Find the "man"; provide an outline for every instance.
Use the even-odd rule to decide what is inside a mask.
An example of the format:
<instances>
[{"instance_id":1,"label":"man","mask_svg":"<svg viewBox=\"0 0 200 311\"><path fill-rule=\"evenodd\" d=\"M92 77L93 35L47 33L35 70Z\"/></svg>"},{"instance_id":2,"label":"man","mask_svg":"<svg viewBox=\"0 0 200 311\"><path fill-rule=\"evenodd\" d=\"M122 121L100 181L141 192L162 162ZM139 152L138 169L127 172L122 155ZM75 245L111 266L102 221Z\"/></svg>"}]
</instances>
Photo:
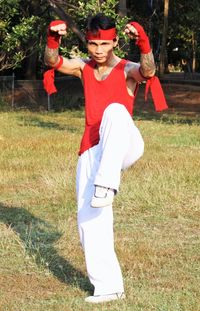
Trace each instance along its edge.
<instances>
[{"instance_id":1,"label":"man","mask_svg":"<svg viewBox=\"0 0 200 311\"><path fill-rule=\"evenodd\" d=\"M55 69L65 74L72 75L80 78L83 83L85 99L85 129L80 147L77 174L78 225L81 243L84 250L87 270L89 278L94 287L94 295L86 298L86 302L97 303L118 299L125 297L121 270L114 250L112 205L114 197L119 190L121 170L128 168L142 156L144 148L142 136L132 120L133 104L139 83L154 76L155 72L154 60L148 38L142 26L133 22L126 25L125 32L131 39L135 39L141 53L140 64L124 60L115 55L114 48L119 44L114 21L100 13L89 19L86 35L87 46L90 59L69 59L60 57L58 50L61 36L66 34L66 24L62 21L55 21L51 23L48 32L45 54L45 63ZM55 87L49 84L45 77L45 87L50 94Z\"/></svg>"}]
</instances>

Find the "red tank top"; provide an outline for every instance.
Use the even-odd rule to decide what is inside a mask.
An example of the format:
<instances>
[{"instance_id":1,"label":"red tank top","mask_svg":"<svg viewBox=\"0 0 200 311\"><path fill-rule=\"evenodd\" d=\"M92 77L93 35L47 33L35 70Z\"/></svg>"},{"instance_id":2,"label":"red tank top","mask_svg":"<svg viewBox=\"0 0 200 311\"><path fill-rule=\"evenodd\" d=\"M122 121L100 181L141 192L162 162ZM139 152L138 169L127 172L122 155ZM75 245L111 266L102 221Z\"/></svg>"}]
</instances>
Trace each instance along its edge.
<instances>
[{"instance_id":1,"label":"red tank top","mask_svg":"<svg viewBox=\"0 0 200 311\"><path fill-rule=\"evenodd\" d=\"M83 70L83 79L85 102L85 130L82 139L80 147L79 155L93 146L98 144L99 140L99 129L104 110L109 104L114 103L119 103L125 106L130 114L131 116L133 112L134 96L129 95L127 89L125 76L124 72L124 68L127 62L126 60L121 60L112 70L106 79L99 81L96 79L94 73L95 63L92 59L88 64L86 64Z\"/></svg>"}]
</instances>

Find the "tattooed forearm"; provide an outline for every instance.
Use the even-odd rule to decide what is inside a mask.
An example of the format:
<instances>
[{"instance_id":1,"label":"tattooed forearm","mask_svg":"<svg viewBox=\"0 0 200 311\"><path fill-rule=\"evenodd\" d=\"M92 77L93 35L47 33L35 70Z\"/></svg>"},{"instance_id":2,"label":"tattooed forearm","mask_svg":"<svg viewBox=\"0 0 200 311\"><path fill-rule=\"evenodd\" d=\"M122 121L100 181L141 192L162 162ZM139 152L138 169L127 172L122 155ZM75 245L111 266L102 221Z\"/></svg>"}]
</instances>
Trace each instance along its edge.
<instances>
[{"instance_id":1,"label":"tattooed forearm","mask_svg":"<svg viewBox=\"0 0 200 311\"><path fill-rule=\"evenodd\" d=\"M150 53L146 54L141 54L140 63L141 67L140 68L142 75L146 77L152 77L155 73L156 68L155 65L153 54L151 51Z\"/></svg>"},{"instance_id":2,"label":"tattooed forearm","mask_svg":"<svg viewBox=\"0 0 200 311\"><path fill-rule=\"evenodd\" d=\"M49 66L54 67L58 61L58 49L56 49L48 48L47 45L45 49L44 60L45 64Z\"/></svg>"}]
</instances>

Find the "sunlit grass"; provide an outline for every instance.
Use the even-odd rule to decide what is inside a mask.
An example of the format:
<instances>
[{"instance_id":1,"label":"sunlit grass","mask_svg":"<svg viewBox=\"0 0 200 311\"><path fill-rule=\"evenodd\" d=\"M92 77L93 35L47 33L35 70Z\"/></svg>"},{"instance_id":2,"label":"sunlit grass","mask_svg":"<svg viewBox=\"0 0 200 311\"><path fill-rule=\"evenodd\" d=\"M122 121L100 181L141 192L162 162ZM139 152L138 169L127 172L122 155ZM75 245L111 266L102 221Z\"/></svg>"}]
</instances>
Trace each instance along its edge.
<instances>
[{"instance_id":1,"label":"sunlit grass","mask_svg":"<svg viewBox=\"0 0 200 311\"><path fill-rule=\"evenodd\" d=\"M190 119L166 114L159 118L153 116L147 120L146 115L136 116L136 123L140 129L145 141L145 155L134 167L123 173L121 187L114 204L116 250L123 270L127 299L122 302L115 302L95 307L84 303L84 297L91 293L91 287L87 278L83 254L79 242L76 220L75 175L79 145L84 125L83 110L58 113L32 113L27 111L0 113L0 193L0 310L87 310L194 311L200 310L199 305L200 269L199 264L200 238L199 222L200 210L200 129L198 119Z\"/></svg>"}]
</instances>

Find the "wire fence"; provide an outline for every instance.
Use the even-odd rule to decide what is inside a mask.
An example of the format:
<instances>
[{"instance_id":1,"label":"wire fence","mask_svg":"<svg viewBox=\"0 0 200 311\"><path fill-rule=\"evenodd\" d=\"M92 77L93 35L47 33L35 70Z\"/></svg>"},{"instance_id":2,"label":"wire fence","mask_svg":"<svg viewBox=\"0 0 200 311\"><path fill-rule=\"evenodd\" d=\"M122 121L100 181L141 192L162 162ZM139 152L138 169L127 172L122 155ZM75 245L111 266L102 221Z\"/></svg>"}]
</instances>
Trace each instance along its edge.
<instances>
[{"instance_id":1,"label":"wire fence","mask_svg":"<svg viewBox=\"0 0 200 311\"><path fill-rule=\"evenodd\" d=\"M10 76L0 76L0 111L5 110L11 110L26 109L38 111L63 111L67 109L75 109L81 107L84 103L83 87L80 79L70 76L58 76L55 80L55 84L58 92L49 96L48 96L43 87L43 80L16 80L14 74ZM189 89L193 86L200 87L200 73L195 73L192 79L188 79L183 72L179 73L172 73L165 75L161 78L161 81L164 85L165 93L168 94L169 90L168 84L177 84L188 87ZM147 106L144 102L144 85L141 84L137 96L136 107L141 105ZM147 101L151 103L151 99L150 95ZM173 100L170 96L170 101L174 101ZM199 104L199 100L197 100L197 104Z\"/></svg>"},{"instance_id":2,"label":"wire fence","mask_svg":"<svg viewBox=\"0 0 200 311\"><path fill-rule=\"evenodd\" d=\"M0 76L0 109L18 109L45 110L49 110L60 111L64 110L68 108L77 108L83 104L83 89L81 81L77 78L69 76L61 77L57 77L55 80L55 84L58 92L50 96L46 93L44 89L42 80L16 80L14 74L10 76Z\"/></svg>"}]
</instances>

